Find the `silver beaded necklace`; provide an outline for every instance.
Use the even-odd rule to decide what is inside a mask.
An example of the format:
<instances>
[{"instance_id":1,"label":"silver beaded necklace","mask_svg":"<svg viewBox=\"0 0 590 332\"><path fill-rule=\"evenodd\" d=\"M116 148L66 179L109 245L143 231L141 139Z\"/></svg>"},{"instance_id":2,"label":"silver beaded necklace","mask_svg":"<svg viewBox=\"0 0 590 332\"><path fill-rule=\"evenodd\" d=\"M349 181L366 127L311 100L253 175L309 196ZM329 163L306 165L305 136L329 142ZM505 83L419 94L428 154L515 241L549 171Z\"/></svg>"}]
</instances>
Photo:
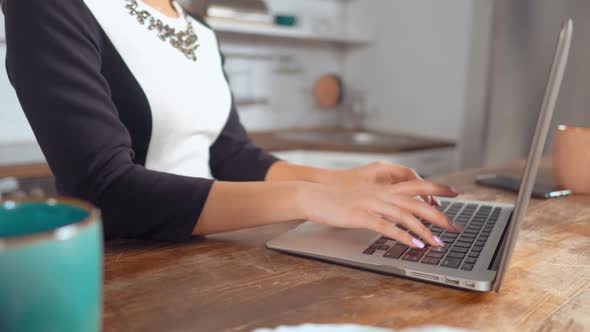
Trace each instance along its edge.
<instances>
[{"instance_id":1,"label":"silver beaded necklace","mask_svg":"<svg viewBox=\"0 0 590 332\"><path fill-rule=\"evenodd\" d=\"M199 46L199 42L198 37L194 31L192 24L183 10L180 14L186 20L187 26L186 30L177 32L175 28L170 27L168 24L164 24L161 20L156 18L147 10L140 9L137 0L123 0L128 3L124 6L129 10L129 14L136 17L139 23L143 25L148 21L147 30L155 30L161 41L168 41L175 48L184 54L189 60L196 61L197 59L196 52Z\"/></svg>"}]
</instances>

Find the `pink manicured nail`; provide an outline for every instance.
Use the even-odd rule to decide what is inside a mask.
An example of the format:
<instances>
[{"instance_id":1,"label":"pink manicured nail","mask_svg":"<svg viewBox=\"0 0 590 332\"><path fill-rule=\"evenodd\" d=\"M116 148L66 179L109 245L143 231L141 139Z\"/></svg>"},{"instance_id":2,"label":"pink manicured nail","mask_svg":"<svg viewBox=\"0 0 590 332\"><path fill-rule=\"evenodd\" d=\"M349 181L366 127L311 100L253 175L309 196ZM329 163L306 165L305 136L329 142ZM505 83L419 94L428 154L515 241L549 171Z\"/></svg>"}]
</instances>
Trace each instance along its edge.
<instances>
[{"instance_id":1,"label":"pink manicured nail","mask_svg":"<svg viewBox=\"0 0 590 332\"><path fill-rule=\"evenodd\" d=\"M462 195L463 193L462 191L457 189L453 187L451 187L451 190L458 195Z\"/></svg>"},{"instance_id":2,"label":"pink manicured nail","mask_svg":"<svg viewBox=\"0 0 590 332\"><path fill-rule=\"evenodd\" d=\"M442 204L438 198L434 197L433 196L433 200L436 206L441 207L442 207Z\"/></svg>"},{"instance_id":3,"label":"pink manicured nail","mask_svg":"<svg viewBox=\"0 0 590 332\"><path fill-rule=\"evenodd\" d=\"M435 243L436 241L441 247L445 247L445 243L439 238L440 237L434 236Z\"/></svg>"},{"instance_id":4,"label":"pink manicured nail","mask_svg":"<svg viewBox=\"0 0 590 332\"><path fill-rule=\"evenodd\" d=\"M413 238L412 237L411 243L416 247L420 248L424 248L425 246L425 244L417 239Z\"/></svg>"},{"instance_id":5,"label":"pink manicured nail","mask_svg":"<svg viewBox=\"0 0 590 332\"><path fill-rule=\"evenodd\" d=\"M465 229L466 228L462 225L457 223L453 223L453 227L460 232L463 232Z\"/></svg>"}]
</instances>

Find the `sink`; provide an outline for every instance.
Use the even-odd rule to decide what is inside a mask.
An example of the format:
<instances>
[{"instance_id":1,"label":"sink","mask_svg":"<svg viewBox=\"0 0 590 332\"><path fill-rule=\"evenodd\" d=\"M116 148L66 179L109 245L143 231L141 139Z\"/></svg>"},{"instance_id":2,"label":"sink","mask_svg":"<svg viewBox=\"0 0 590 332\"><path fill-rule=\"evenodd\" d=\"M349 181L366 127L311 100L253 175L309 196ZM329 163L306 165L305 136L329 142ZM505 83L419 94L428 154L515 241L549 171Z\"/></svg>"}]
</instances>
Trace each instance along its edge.
<instances>
[{"instance_id":1,"label":"sink","mask_svg":"<svg viewBox=\"0 0 590 332\"><path fill-rule=\"evenodd\" d=\"M412 142L408 138L401 136L386 134L381 134L364 131L337 131L313 132L280 132L276 134L276 137L283 140L294 142L318 144L341 145L374 146L384 146L388 147L406 145Z\"/></svg>"}]
</instances>

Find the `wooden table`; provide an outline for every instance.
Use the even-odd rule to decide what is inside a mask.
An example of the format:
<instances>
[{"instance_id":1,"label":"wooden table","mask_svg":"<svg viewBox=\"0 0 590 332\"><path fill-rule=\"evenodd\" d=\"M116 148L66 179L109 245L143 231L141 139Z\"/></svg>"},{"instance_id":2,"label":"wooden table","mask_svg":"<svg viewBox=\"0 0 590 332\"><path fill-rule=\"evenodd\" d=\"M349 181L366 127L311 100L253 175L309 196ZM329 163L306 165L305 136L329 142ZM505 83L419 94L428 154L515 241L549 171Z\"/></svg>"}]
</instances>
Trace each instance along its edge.
<instances>
[{"instance_id":1,"label":"wooden table","mask_svg":"<svg viewBox=\"0 0 590 332\"><path fill-rule=\"evenodd\" d=\"M438 324L492 331L577 331L590 330L590 196L576 196L565 199L532 202L506 282L500 294L467 292L286 255L266 249L265 242L297 225L293 223L259 228L215 236L182 244L131 242L107 243L105 263L104 314L105 331L249 331L258 327L274 327L281 324L322 323L353 323L399 328L429 324ZM466 198L513 202L514 195L474 186L471 179L482 170L465 172L437 179L467 191Z\"/></svg>"},{"instance_id":2,"label":"wooden table","mask_svg":"<svg viewBox=\"0 0 590 332\"><path fill-rule=\"evenodd\" d=\"M281 254L264 248L265 242L297 225L293 223L224 234L180 244L122 241L107 243L105 259L104 313L104 331L249 331L258 327L274 327L281 324L322 323L354 323L399 328L430 324L441 324L487 331L590 331L590 196L574 196L569 198L544 201L532 201L502 293L472 293ZM436 179L457 187L468 193L464 198L513 202L516 196L504 192L476 187L472 180L475 175L492 170L465 171ZM506 167L503 172L514 172L515 167Z\"/></svg>"},{"instance_id":3,"label":"wooden table","mask_svg":"<svg viewBox=\"0 0 590 332\"><path fill-rule=\"evenodd\" d=\"M28 165L10 165L0 166L0 178L7 177L20 177L51 176L51 172L47 164L30 164Z\"/></svg>"}]
</instances>

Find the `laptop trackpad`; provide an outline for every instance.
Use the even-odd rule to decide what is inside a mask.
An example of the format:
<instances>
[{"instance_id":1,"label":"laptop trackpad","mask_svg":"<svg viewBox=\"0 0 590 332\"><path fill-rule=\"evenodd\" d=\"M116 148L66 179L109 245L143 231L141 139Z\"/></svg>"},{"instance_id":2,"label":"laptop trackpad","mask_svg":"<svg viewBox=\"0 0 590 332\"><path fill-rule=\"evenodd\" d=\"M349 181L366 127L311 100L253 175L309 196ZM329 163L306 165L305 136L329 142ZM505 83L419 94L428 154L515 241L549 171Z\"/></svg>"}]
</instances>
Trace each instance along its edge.
<instances>
[{"instance_id":1,"label":"laptop trackpad","mask_svg":"<svg viewBox=\"0 0 590 332\"><path fill-rule=\"evenodd\" d=\"M370 243L374 239L379 235L375 232L363 229L348 229L336 228L317 224L310 222L306 222L292 230L268 242L267 246L272 249L302 254L307 254L315 256L332 257L336 257L359 262L381 265L379 259L375 257L374 262L372 262L371 256L363 255L362 253Z\"/></svg>"}]
</instances>

